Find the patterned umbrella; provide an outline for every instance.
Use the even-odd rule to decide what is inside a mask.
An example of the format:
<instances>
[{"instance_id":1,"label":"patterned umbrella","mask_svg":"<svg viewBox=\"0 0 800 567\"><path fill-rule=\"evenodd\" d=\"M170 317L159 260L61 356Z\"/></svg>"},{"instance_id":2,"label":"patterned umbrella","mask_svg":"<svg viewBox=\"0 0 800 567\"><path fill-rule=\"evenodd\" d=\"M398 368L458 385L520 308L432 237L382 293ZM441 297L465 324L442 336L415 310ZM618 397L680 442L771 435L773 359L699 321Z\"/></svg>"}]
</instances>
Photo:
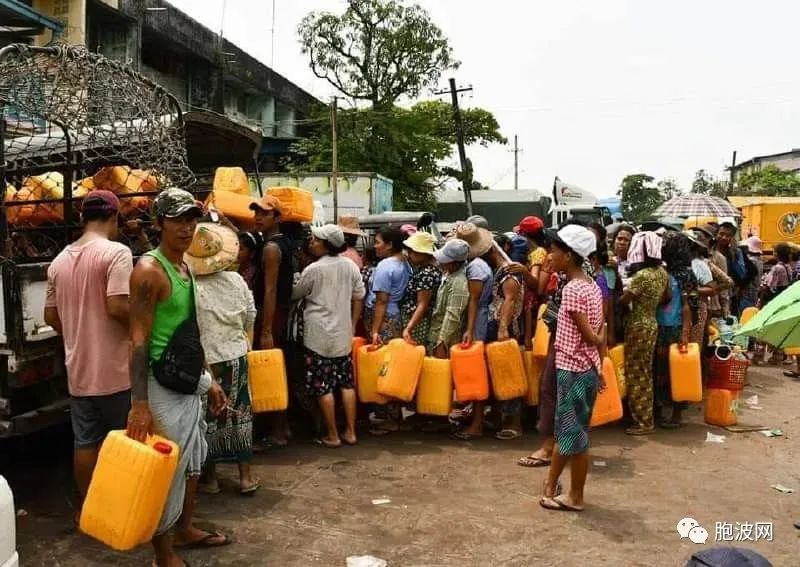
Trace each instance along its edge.
<instances>
[{"instance_id":1,"label":"patterned umbrella","mask_svg":"<svg viewBox=\"0 0 800 567\"><path fill-rule=\"evenodd\" d=\"M728 201L720 198L706 195L694 194L686 194L671 199L657 208L653 215L658 216L686 217L697 216L736 217L741 216L740 212Z\"/></svg>"}]
</instances>

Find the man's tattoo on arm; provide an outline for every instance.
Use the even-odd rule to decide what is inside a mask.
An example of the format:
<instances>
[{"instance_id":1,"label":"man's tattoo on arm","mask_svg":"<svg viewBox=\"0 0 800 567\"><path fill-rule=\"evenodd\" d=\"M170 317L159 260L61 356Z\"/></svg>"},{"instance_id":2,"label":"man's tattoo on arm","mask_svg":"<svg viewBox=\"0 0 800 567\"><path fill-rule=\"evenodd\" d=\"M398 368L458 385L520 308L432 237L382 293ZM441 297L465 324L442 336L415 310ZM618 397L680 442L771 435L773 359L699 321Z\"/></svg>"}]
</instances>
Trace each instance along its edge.
<instances>
[{"instance_id":1,"label":"man's tattoo on arm","mask_svg":"<svg viewBox=\"0 0 800 567\"><path fill-rule=\"evenodd\" d=\"M132 332L132 347L130 363L130 372L132 395L133 401L144 401L148 399L148 392L147 385L149 370L149 339L154 314L155 292L153 284L147 281L143 281L132 290L131 299L131 327L141 332Z\"/></svg>"}]
</instances>

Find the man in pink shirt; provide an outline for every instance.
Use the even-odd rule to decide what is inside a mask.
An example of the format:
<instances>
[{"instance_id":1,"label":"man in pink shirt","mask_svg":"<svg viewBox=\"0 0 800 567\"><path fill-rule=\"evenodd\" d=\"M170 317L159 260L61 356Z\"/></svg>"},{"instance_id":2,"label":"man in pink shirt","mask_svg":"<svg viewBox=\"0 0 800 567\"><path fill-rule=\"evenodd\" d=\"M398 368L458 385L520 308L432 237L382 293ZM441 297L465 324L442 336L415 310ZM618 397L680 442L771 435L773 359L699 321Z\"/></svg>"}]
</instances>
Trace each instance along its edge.
<instances>
[{"instance_id":1,"label":"man in pink shirt","mask_svg":"<svg viewBox=\"0 0 800 567\"><path fill-rule=\"evenodd\" d=\"M120 202L112 192L96 190L83 200L82 217L85 227L82 237L65 248L49 266L45 321L63 336L74 441L74 472L80 493L85 496L97 458L99 446L110 429L125 429L130 405L130 380L128 366L129 279L133 268L131 251L123 244L110 240L118 236L118 214Z\"/></svg>"}]
</instances>

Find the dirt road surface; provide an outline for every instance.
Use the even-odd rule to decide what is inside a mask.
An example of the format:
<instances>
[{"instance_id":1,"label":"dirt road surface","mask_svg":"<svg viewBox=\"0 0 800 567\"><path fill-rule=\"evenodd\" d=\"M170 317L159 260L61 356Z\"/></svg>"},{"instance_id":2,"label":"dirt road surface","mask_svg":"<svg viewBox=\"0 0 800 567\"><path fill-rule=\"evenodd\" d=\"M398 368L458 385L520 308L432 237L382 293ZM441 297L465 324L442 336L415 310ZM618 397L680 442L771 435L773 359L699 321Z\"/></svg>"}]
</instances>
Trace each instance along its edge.
<instances>
[{"instance_id":1,"label":"dirt road surface","mask_svg":"<svg viewBox=\"0 0 800 567\"><path fill-rule=\"evenodd\" d=\"M770 487L776 483L800 491L795 435L800 436L800 383L783 377L779 368L754 368L742 399L757 394L761 410L742 408L739 423L783 429L784 437L768 438L759 433L733 433L705 425L698 406L688 412L689 425L678 431L661 431L647 438L627 438L618 424L593 432L592 467L587 485L587 510L581 514L545 511L536 504L546 469L524 469L515 461L539 443L534 433L511 443L488 438L469 443L454 442L442 435L405 433L379 439L363 437L359 447L330 450L302 443L256 458L255 469L263 488L252 498L243 498L233 490L234 468L222 466L221 473L229 479L220 495L199 497L198 522L232 535L236 543L223 549L186 551L185 558L193 565L345 565L348 556L369 554L387 560L390 566L499 565L562 565L657 566L682 565L695 552L714 545L716 523L773 522L772 541L720 542L715 545L739 545L757 550L777 566L798 565L799 532L791 524L800 517L799 493L782 493ZM18 517L18 547L23 565L91 566L96 565L149 565L153 555L147 545L127 554L114 553L71 529L69 447L52 439L5 449L0 472L9 476L23 514ZM700 546L678 536L675 525L684 517L695 518L709 533L708 543ZM708 431L726 436L723 444L706 443ZM373 499L388 499L388 504L372 504Z\"/></svg>"}]
</instances>

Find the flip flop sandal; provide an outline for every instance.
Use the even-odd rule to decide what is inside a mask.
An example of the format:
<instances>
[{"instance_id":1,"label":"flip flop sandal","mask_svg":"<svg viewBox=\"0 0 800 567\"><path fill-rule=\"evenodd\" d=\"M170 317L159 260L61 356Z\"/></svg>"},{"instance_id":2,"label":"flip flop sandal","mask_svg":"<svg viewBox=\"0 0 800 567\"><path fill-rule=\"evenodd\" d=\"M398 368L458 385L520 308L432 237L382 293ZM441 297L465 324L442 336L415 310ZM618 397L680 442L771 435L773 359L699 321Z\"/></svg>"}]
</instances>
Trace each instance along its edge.
<instances>
[{"instance_id":1,"label":"flip flop sandal","mask_svg":"<svg viewBox=\"0 0 800 567\"><path fill-rule=\"evenodd\" d=\"M174 544L174 548L185 549L201 549L214 548L226 546L232 543L232 540L225 535L218 532L211 532L204 537L196 541L183 544ZM222 538L222 542L212 542L212 540Z\"/></svg>"},{"instance_id":2,"label":"flip flop sandal","mask_svg":"<svg viewBox=\"0 0 800 567\"><path fill-rule=\"evenodd\" d=\"M795 371L784 371L783 374L786 377L788 377L796 379L800 378L800 373L799 373Z\"/></svg>"},{"instance_id":3,"label":"flip flop sandal","mask_svg":"<svg viewBox=\"0 0 800 567\"><path fill-rule=\"evenodd\" d=\"M551 460L530 456L529 456L518 459L517 464L520 466L532 468L545 467L551 465Z\"/></svg>"},{"instance_id":4,"label":"flip flop sandal","mask_svg":"<svg viewBox=\"0 0 800 567\"><path fill-rule=\"evenodd\" d=\"M475 435L462 431L456 431L451 434L451 438L462 441L471 441L480 437L479 435Z\"/></svg>"},{"instance_id":5,"label":"flip flop sandal","mask_svg":"<svg viewBox=\"0 0 800 567\"><path fill-rule=\"evenodd\" d=\"M341 436L340 435L341 442L348 446L354 446L358 444L358 440L352 441L352 442Z\"/></svg>"},{"instance_id":6,"label":"flip flop sandal","mask_svg":"<svg viewBox=\"0 0 800 567\"><path fill-rule=\"evenodd\" d=\"M502 440L507 441L518 439L523 436L521 432L513 429L502 429L495 434L495 436L498 440Z\"/></svg>"},{"instance_id":7,"label":"flip flop sandal","mask_svg":"<svg viewBox=\"0 0 800 567\"><path fill-rule=\"evenodd\" d=\"M370 427L368 431L372 435L378 437L382 437L387 435L391 433L391 431L387 429L385 429L378 427Z\"/></svg>"},{"instance_id":8,"label":"flip flop sandal","mask_svg":"<svg viewBox=\"0 0 800 567\"><path fill-rule=\"evenodd\" d=\"M548 510L570 512L582 512L584 508L571 505L565 502L558 496L550 498L544 496L539 502L540 506Z\"/></svg>"},{"instance_id":9,"label":"flip flop sandal","mask_svg":"<svg viewBox=\"0 0 800 567\"><path fill-rule=\"evenodd\" d=\"M655 428L648 429L639 427L626 428L625 432L627 435L636 436L643 436L651 434L654 432Z\"/></svg>"},{"instance_id":10,"label":"flip flop sandal","mask_svg":"<svg viewBox=\"0 0 800 567\"><path fill-rule=\"evenodd\" d=\"M341 441L337 444L326 440L321 438L314 439L315 444L331 449L339 449L342 445Z\"/></svg>"},{"instance_id":11,"label":"flip flop sandal","mask_svg":"<svg viewBox=\"0 0 800 567\"><path fill-rule=\"evenodd\" d=\"M260 481L256 480L253 485L246 488L240 488L240 495L245 496L249 496L254 494L260 487Z\"/></svg>"}]
</instances>

